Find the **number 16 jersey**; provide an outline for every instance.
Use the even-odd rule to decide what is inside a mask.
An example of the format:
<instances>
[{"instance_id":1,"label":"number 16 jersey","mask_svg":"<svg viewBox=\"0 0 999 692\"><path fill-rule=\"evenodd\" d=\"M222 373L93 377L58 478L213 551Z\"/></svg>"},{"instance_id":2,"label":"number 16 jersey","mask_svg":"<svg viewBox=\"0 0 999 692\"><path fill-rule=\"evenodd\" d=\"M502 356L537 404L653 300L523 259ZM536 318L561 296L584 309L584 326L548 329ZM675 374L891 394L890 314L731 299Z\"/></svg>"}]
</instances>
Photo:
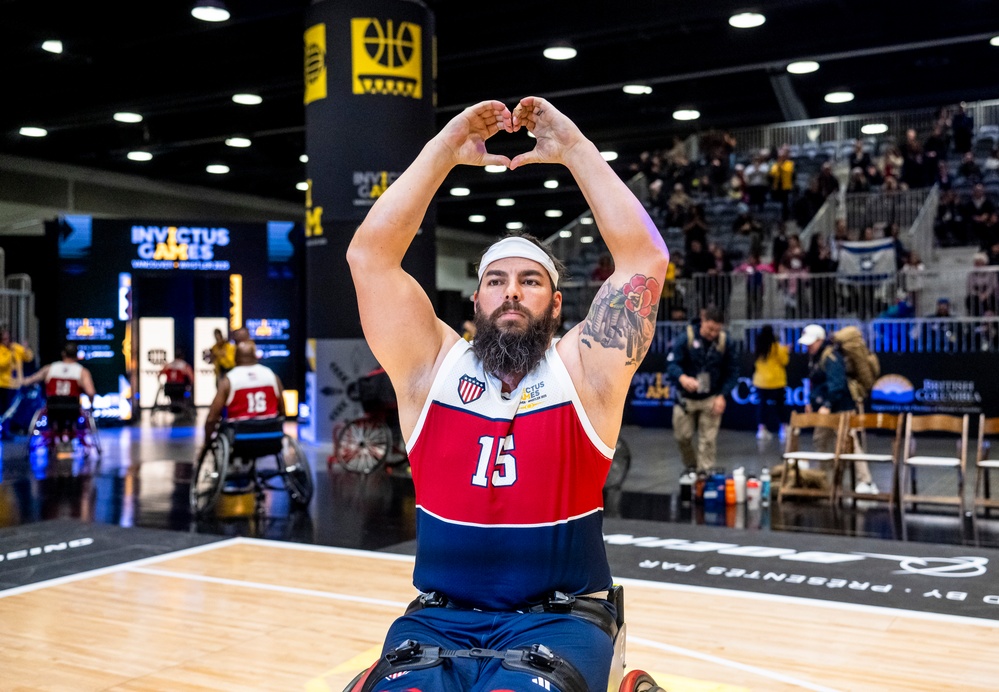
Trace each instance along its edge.
<instances>
[{"instance_id":1,"label":"number 16 jersey","mask_svg":"<svg viewBox=\"0 0 999 692\"><path fill-rule=\"evenodd\" d=\"M277 378L273 371L260 364L245 366L238 366L229 371L226 376L230 382L230 391L226 403L226 420L239 420L274 417L279 414Z\"/></svg>"},{"instance_id":2,"label":"number 16 jersey","mask_svg":"<svg viewBox=\"0 0 999 692\"><path fill-rule=\"evenodd\" d=\"M422 592L439 591L461 606L505 610L538 603L555 590L580 595L608 589L612 581L602 538L603 486L613 453L592 428L569 375L552 342L543 359L509 395L501 392L502 382L486 371L468 342L460 339L443 361L407 446L416 493L417 549L414 583Z\"/></svg>"}]
</instances>

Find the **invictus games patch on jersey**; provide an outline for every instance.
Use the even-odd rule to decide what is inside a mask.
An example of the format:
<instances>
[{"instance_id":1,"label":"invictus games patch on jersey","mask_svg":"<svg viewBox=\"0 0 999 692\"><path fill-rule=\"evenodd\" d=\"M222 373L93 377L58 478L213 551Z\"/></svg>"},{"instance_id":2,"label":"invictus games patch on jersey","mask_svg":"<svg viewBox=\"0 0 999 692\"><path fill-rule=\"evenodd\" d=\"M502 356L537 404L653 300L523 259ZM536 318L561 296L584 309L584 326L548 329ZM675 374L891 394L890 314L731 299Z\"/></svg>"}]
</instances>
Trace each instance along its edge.
<instances>
[{"instance_id":1,"label":"invictus games patch on jersey","mask_svg":"<svg viewBox=\"0 0 999 692\"><path fill-rule=\"evenodd\" d=\"M463 403L467 405L475 401L481 397L485 390L485 382L479 380L469 375L465 374L459 379L458 388L459 395Z\"/></svg>"}]
</instances>

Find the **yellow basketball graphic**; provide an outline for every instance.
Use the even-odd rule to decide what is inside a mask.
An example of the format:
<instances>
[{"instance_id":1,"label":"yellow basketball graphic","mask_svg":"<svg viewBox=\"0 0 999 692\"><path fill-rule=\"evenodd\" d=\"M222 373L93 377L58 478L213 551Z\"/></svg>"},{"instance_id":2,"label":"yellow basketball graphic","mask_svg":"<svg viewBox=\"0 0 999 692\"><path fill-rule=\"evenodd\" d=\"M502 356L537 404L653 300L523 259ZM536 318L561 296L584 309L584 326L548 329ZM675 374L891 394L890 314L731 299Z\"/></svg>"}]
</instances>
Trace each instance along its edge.
<instances>
[{"instance_id":1,"label":"yellow basketball graphic","mask_svg":"<svg viewBox=\"0 0 999 692\"><path fill-rule=\"evenodd\" d=\"M305 50L305 92L304 101L306 105L314 101L326 98L327 93L326 44L326 25L321 23L308 28L304 34Z\"/></svg>"},{"instance_id":2,"label":"yellow basketball graphic","mask_svg":"<svg viewBox=\"0 0 999 692\"><path fill-rule=\"evenodd\" d=\"M374 18L353 18L351 22L352 30L352 50L353 94L377 94L403 96L418 99L422 98L422 28L417 24L405 21L397 23L393 20L381 20Z\"/></svg>"}]
</instances>

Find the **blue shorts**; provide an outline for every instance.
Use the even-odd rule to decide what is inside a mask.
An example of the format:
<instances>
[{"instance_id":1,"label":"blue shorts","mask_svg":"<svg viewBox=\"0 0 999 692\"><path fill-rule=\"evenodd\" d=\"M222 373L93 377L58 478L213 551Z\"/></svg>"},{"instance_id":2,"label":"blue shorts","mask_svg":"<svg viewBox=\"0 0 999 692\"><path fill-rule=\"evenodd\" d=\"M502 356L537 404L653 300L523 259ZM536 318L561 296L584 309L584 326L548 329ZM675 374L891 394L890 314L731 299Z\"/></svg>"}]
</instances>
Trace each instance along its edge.
<instances>
[{"instance_id":1,"label":"blue shorts","mask_svg":"<svg viewBox=\"0 0 999 692\"><path fill-rule=\"evenodd\" d=\"M399 618L390 627L383 652L391 650L410 638L424 645L453 649L487 648L500 652L541 643L572 664L584 677L590 690L606 690L613 656L613 643L607 633L594 624L570 614L490 612L445 608L427 608ZM491 692L495 691L526 692L562 692L553 685L539 684L530 673L504 669L499 659L446 658L442 664L430 668L408 672L392 680L383 680L374 687L375 692Z\"/></svg>"}]
</instances>

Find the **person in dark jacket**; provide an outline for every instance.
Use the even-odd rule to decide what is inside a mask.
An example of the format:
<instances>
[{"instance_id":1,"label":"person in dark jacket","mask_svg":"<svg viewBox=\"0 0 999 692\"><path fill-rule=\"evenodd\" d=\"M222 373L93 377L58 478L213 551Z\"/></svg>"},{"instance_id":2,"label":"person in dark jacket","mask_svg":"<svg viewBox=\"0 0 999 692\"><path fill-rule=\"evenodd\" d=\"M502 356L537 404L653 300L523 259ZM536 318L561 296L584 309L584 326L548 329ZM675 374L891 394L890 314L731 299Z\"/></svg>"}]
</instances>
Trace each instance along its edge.
<instances>
[{"instance_id":1,"label":"person in dark jacket","mask_svg":"<svg viewBox=\"0 0 999 692\"><path fill-rule=\"evenodd\" d=\"M710 307L703 311L700 321L691 325L677 337L667 358L667 370L674 402L672 420L674 433L685 466L707 472L716 466L716 442L727 397L738 383L739 363L736 345L725 330L723 314L718 308ZM693 440L696 431L698 437L696 451Z\"/></svg>"}]
</instances>

